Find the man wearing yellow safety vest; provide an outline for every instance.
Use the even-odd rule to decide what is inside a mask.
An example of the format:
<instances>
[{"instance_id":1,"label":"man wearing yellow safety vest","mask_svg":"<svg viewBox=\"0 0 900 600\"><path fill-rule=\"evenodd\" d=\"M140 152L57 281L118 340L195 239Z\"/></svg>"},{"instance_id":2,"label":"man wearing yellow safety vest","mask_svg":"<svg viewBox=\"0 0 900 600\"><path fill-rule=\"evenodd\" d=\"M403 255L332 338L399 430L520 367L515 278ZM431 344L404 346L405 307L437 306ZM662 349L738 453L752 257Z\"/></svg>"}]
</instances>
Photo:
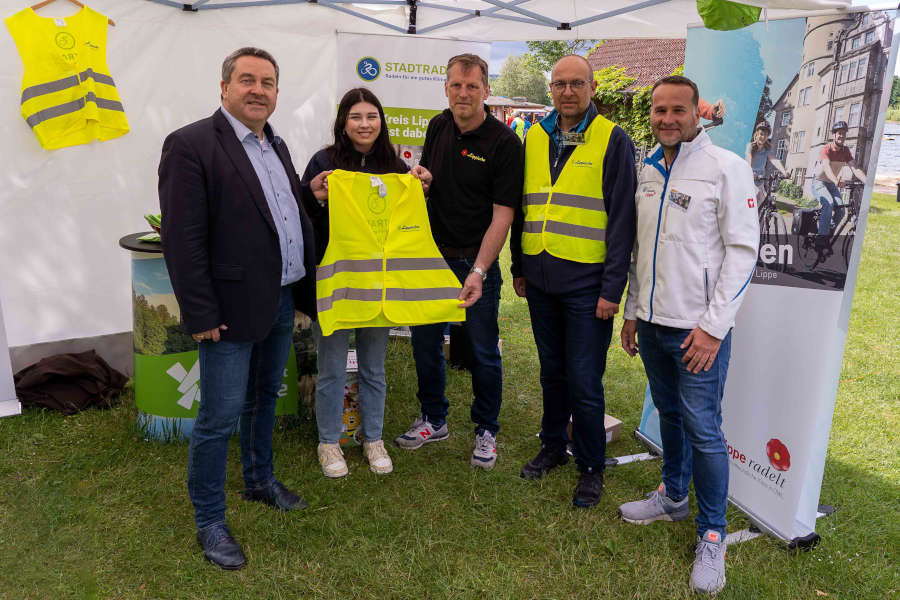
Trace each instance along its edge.
<instances>
[{"instance_id":1,"label":"man wearing yellow safety vest","mask_svg":"<svg viewBox=\"0 0 900 600\"><path fill-rule=\"evenodd\" d=\"M633 143L623 130L600 115L590 99L597 85L590 64L582 56L572 55L561 58L552 69L550 86L555 110L532 128L525 142L525 179L522 207L514 221L511 245L515 293L527 299L541 367L540 378L543 394L543 409L540 453L522 468L521 478L538 479L552 468L567 463L568 422L572 419L575 461L581 474L572 499L573 505L587 508L597 503L602 489L606 439L604 423L605 404L602 380L616 312L625 287L635 232L634 196L636 185Z\"/></svg>"},{"instance_id":2,"label":"man wearing yellow safety vest","mask_svg":"<svg viewBox=\"0 0 900 600\"><path fill-rule=\"evenodd\" d=\"M473 400L470 417L475 424L475 446L469 463L476 467L490 469L496 462L496 439L502 394L502 369L498 341L498 318L501 278L496 259L504 243L521 195L522 176L521 145L512 130L485 110L484 101L489 93L487 63L477 55L463 54L449 59L445 86L450 108L432 119L427 129L421 162L433 175L427 205L433 236L442 255L463 286L459 298L466 310L466 320L474 361L472 372ZM413 450L427 443L445 439L450 435L446 423L449 404L445 394L445 363L442 350L444 325L436 324L412 327L412 343L416 366L421 414L406 432L394 440L401 447Z\"/></svg>"}]
</instances>

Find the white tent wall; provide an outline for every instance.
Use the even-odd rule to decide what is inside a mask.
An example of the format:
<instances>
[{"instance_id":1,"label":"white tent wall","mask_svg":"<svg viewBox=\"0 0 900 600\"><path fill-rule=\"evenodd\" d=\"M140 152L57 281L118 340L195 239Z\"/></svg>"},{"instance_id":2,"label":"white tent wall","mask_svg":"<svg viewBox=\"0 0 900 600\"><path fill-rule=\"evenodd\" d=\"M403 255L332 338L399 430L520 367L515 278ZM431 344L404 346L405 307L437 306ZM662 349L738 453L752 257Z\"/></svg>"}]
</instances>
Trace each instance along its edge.
<instances>
[{"instance_id":1,"label":"white tent wall","mask_svg":"<svg viewBox=\"0 0 900 600\"><path fill-rule=\"evenodd\" d=\"M373 23L321 5L297 4L187 11L145 0L94 0L91 7L111 17L118 25L108 29L108 59L132 132L115 140L49 151L43 151L19 113L19 93L23 66L9 32L0 31L0 147L2 151L0 197L0 292L14 370L52 353L94 348L119 370L131 372L130 256L116 244L120 236L147 229L141 215L158 210L156 169L163 140L170 131L212 113L217 108L221 61L231 50L247 44L269 49L281 63L280 100L271 122L285 139L300 172L314 151L328 142L338 92L335 88L336 32L399 34ZM486 41L501 40L634 37L684 37L687 24L699 21L694 0L674 0L568 30L480 16L428 32L429 36ZM531 0L520 7L570 23L635 4L635 0L584 1L566 0ZM407 29L406 7L364 8L353 5L349 8ZM418 31L463 15L420 6L417 12ZM41 16L60 17L76 13L78 7L60 0L38 11ZM0 12L5 18L28 5L20 0L0 0ZM490 10L492 5L474 0L440 2L451 7ZM804 0L801 6L835 6L844 2ZM770 10L770 17L786 15L783 11Z\"/></svg>"}]
</instances>

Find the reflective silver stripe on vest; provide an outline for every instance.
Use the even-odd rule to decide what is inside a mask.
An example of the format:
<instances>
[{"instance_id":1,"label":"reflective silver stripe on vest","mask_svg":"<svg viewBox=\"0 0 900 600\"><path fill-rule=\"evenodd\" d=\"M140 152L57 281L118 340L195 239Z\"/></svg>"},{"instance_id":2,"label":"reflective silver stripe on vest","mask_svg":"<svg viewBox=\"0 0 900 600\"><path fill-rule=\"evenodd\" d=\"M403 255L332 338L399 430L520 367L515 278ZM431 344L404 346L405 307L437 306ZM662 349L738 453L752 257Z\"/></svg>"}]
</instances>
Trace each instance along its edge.
<instances>
[{"instance_id":1,"label":"reflective silver stripe on vest","mask_svg":"<svg viewBox=\"0 0 900 600\"><path fill-rule=\"evenodd\" d=\"M545 205L550 194L541 192L543 193L528 193L524 194L523 201L523 206L534 205Z\"/></svg>"},{"instance_id":2,"label":"reflective silver stripe on vest","mask_svg":"<svg viewBox=\"0 0 900 600\"><path fill-rule=\"evenodd\" d=\"M334 263L318 267L316 273L316 280L318 281L329 278L337 273L346 272L377 272L382 270L382 259L359 259L355 260L345 259L335 261Z\"/></svg>"},{"instance_id":3,"label":"reflective silver stripe on vest","mask_svg":"<svg viewBox=\"0 0 900 600\"><path fill-rule=\"evenodd\" d=\"M112 86L115 85L112 77L101 73L97 73L89 68L79 74L53 81L31 86L22 90L21 103L25 103L26 101L38 96L52 93L77 86L82 82L90 78L97 82Z\"/></svg>"},{"instance_id":4,"label":"reflective silver stripe on vest","mask_svg":"<svg viewBox=\"0 0 900 600\"><path fill-rule=\"evenodd\" d=\"M579 195L563 193L558 192L553 194L551 204L553 205L578 208L597 211L605 211L605 206L602 198L595 198Z\"/></svg>"},{"instance_id":5,"label":"reflective silver stripe on vest","mask_svg":"<svg viewBox=\"0 0 900 600\"><path fill-rule=\"evenodd\" d=\"M386 288L385 300L404 301L421 301L434 300L457 299L461 288L445 287L439 287L435 288L404 289L400 288Z\"/></svg>"},{"instance_id":6,"label":"reflective silver stripe on vest","mask_svg":"<svg viewBox=\"0 0 900 600\"><path fill-rule=\"evenodd\" d=\"M572 237L598 241L605 241L605 229L596 228L548 220L545 228L548 233L553 233Z\"/></svg>"},{"instance_id":7,"label":"reflective silver stripe on vest","mask_svg":"<svg viewBox=\"0 0 900 600\"><path fill-rule=\"evenodd\" d=\"M412 270L429 270L450 268L442 257L436 257L432 258L395 258L387 260L387 271Z\"/></svg>"},{"instance_id":8,"label":"reflective silver stripe on vest","mask_svg":"<svg viewBox=\"0 0 900 600\"><path fill-rule=\"evenodd\" d=\"M382 259L345 259L336 261L334 263L318 267L316 273L316 281L327 279L338 273L347 272L361 273L366 272L380 272L382 268ZM386 271L412 270L428 270L449 268L445 260L439 256L434 258L401 258L387 259Z\"/></svg>"},{"instance_id":9,"label":"reflective silver stripe on vest","mask_svg":"<svg viewBox=\"0 0 900 600\"><path fill-rule=\"evenodd\" d=\"M124 112L124 107L120 102L97 97L93 92L88 92L86 96L73 101L44 109L33 114L26 119L26 122L33 128L44 121L67 114L73 113L84 108L87 102L93 102L100 108L111 110Z\"/></svg>"},{"instance_id":10,"label":"reflective silver stripe on vest","mask_svg":"<svg viewBox=\"0 0 900 600\"><path fill-rule=\"evenodd\" d=\"M331 295L317 299L317 308L318 312L323 312L331 309L334 302L345 299L351 300L368 301L381 301L382 297L382 291L378 289L344 288L338 288L333 291Z\"/></svg>"},{"instance_id":11,"label":"reflective silver stripe on vest","mask_svg":"<svg viewBox=\"0 0 900 600\"><path fill-rule=\"evenodd\" d=\"M543 221L525 221L523 227L523 232L530 233L541 233Z\"/></svg>"}]
</instances>

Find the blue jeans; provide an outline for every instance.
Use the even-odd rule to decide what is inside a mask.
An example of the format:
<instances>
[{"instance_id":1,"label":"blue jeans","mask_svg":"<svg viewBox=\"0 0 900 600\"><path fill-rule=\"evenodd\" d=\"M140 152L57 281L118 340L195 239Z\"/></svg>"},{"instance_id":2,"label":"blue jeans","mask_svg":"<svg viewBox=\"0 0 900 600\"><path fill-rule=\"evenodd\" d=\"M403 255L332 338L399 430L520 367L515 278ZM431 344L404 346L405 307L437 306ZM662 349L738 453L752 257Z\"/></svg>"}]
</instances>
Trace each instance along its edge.
<instances>
[{"instance_id":1,"label":"blue jeans","mask_svg":"<svg viewBox=\"0 0 900 600\"><path fill-rule=\"evenodd\" d=\"M648 379L653 401L659 412L659 423L663 452L662 479L668 496L675 501L687 497L692 474L698 507L696 521L698 536L711 529L725 536L729 469L725 438L721 428L722 419L721 404L730 356L731 332L722 340L716 359L710 369L696 374L690 373L682 361L685 350L679 348L690 331L651 324L638 319L637 326L639 349Z\"/></svg>"},{"instance_id":2,"label":"blue jeans","mask_svg":"<svg viewBox=\"0 0 900 600\"><path fill-rule=\"evenodd\" d=\"M837 186L832 181L822 181L814 178L811 184L811 190L821 206L821 210L819 214L817 232L819 236L826 237L830 235L832 228L832 223L839 223L844 215L844 208L841 193Z\"/></svg>"},{"instance_id":3,"label":"blue jeans","mask_svg":"<svg viewBox=\"0 0 900 600\"><path fill-rule=\"evenodd\" d=\"M382 439L386 389L384 365L389 331L387 327L344 329L335 331L329 336L322 336L320 328L316 322L313 329L317 344L317 360L318 374L316 388L316 417L320 443L335 444L339 442L342 433L347 357L351 330L355 332L358 367L359 399L363 439L369 443Z\"/></svg>"},{"instance_id":4,"label":"blue jeans","mask_svg":"<svg viewBox=\"0 0 900 600\"><path fill-rule=\"evenodd\" d=\"M606 437L604 420L605 400L602 379L606 366L606 358L612 335L613 319L598 319L595 314L600 291L599 287L592 287L564 294L547 293L530 284L525 287L533 332L540 362L540 378L543 394L543 411L541 431L541 441L548 446L564 447L568 440L566 429L571 416L573 422L574 452L579 469L602 472L605 466Z\"/></svg>"},{"instance_id":5,"label":"blue jeans","mask_svg":"<svg viewBox=\"0 0 900 600\"><path fill-rule=\"evenodd\" d=\"M292 342L294 319L294 304L290 285L281 289L280 307L276 320L266 338L258 342L236 342L203 340L199 345L201 403L190 439L188 463L188 490L195 512L195 523L199 529L225 521L226 500L225 493L226 465L228 444L239 418L241 454L245 489L264 487L273 481L272 437L276 404Z\"/></svg>"},{"instance_id":6,"label":"blue jeans","mask_svg":"<svg viewBox=\"0 0 900 600\"><path fill-rule=\"evenodd\" d=\"M487 430L496 435L499 430L498 418L502 399L502 373L501 358L498 346L499 335L498 322L499 301L502 282L499 266L496 261L487 271L487 279L483 282L482 296L474 305L466 309L466 324L471 343L474 362L471 372L474 398L471 408L471 419L476 425L476 431ZM437 428L446 422L449 406L445 393L446 381L445 359L443 352L443 335L445 324L440 323L411 327L411 337L418 381L418 397L423 415ZM474 263L474 259L447 259L449 266L460 281L464 281Z\"/></svg>"}]
</instances>

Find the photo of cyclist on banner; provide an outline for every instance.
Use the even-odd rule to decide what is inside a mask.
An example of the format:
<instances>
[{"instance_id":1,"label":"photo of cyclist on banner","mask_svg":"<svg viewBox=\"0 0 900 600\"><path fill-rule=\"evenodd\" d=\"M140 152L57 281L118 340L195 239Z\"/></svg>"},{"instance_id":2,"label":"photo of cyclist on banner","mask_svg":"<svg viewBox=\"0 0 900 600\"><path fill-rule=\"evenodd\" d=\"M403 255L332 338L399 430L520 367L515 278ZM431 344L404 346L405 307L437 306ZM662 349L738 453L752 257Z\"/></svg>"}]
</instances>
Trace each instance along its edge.
<instances>
[{"instance_id":1,"label":"photo of cyclist on banner","mask_svg":"<svg viewBox=\"0 0 900 600\"><path fill-rule=\"evenodd\" d=\"M866 174L856 166L851 151L845 144L849 127L847 121L836 121L832 127L832 142L822 148L816 173L811 185L813 194L820 204L820 211L817 221L817 232L814 245L818 252L832 252L827 246L828 238L844 215L844 201L841 190L846 182L850 182L854 176L861 182L865 182Z\"/></svg>"}]
</instances>

